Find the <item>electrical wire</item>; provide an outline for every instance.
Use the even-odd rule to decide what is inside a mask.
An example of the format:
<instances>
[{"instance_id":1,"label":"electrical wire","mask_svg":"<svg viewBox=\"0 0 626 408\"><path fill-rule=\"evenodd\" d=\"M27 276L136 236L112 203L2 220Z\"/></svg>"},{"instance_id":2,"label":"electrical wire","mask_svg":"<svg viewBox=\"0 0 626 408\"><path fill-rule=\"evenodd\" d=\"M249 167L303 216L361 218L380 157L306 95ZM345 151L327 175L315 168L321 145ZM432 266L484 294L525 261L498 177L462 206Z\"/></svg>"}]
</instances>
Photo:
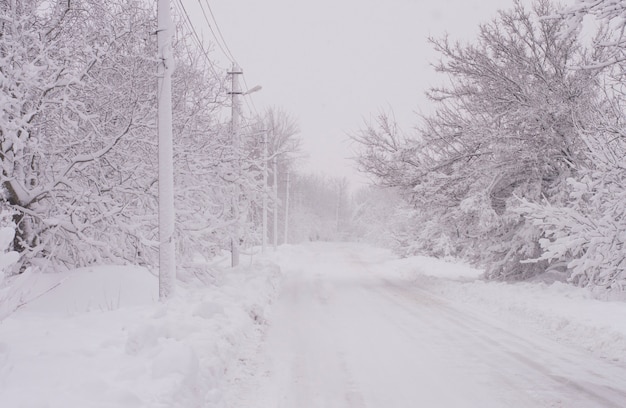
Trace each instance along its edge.
<instances>
[{"instance_id":1,"label":"electrical wire","mask_svg":"<svg viewBox=\"0 0 626 408\"><path fill-rule=\"evenodd\" d=\"M210 14L214 22L215 22L215 26L220 37L225 47L232 59L232 61L236 62L236 58L233 55L224 37L217 21L208 0L204 0L207 5Z\"/></svg>"},{"instance_id":2,"label":"electrical wire","mask_svg":"<svg viewBox=\"0 0 626 408\"><path fill-rule=\"evenodd\" d=\"M212 26L208 21L204 8L202 10L209 26L212 34L225 56L233 63L239 65L236 59L232 53L228 44L223 35L211 6L209 0L204 0L219 37L219 39ZM259 116L253 97L249 94L247 94L247 99L244 99L249 110ZM244 84L246 89L250 89L246 79L245 75L242 75ZM201 0L198 1L202 7Z\"/></svg>"},{"instance_id":3,"label":"electrical wire","mask_svg":"<svg viewBox=\"0 0 626 408\"><path fill-rule=\"evenodd\" d=\"M216 69L202 43L202 41L195 28L184 5L181 0L177 0L174 2L177 7L183 18L183 22L191 32L193 34L192 39L195 40L196 44L200 49L205 58L208 63L211 70L217 79L221 76L218 74Z\"/></svg>"},{"instance_id":4,"label":"electrical wire","mask_svg":"<svg viewBox=\"0 0 626 408\"><path fill-rule=\"evenodd\" d=\"M215 42L226 58L232 63L239 65L224 37L208 0L203 0L206 5L206 10L201 0L198 0L198 4L200 5L204 19L207 24ZM200 49L206 59L213 74L218 78L220 78L215 67L202 43L202 40L195 27L184 5L183 0L176 0L174 3L183 17L183 23L192 34L192 38ZM244 100L250 112L254 112L257 117L260 116L253 99L250 94L246 94ZM241 75L246 89L250 89L246 80L245 75ZM209 14L211 18L214 24L209 21ZM208 8L209 13L205 12Z\"/></svg>"},{"instance_id":5,"label":"electrical wire","mask_svg":"<svg viewBox=\"0 0 626 408\"><path fill-rule=\"evenodd\" d=\"M213 28L213 24L209 20L208 16L201 0L197 0L200 7L205 21L214 38L216 43L226 58L232 63L237 63L226 43L220 33L219 38L218 36ZM210 14L214 18L209 5L208 1L205 2L209 8ZM216 21L215 23L216 28L218 27ZM220 42L220 36L223 41Z\"/></svg>"}]
</instances>

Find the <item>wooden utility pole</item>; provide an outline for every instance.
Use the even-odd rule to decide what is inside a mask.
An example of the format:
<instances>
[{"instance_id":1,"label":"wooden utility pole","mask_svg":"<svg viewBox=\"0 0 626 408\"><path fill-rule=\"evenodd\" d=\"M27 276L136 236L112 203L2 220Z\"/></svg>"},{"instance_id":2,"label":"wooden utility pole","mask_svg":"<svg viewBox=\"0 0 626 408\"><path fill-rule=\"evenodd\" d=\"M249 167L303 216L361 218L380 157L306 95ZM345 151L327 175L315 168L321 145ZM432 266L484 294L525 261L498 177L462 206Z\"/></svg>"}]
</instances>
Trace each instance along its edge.
<instances>
[{"instance_id":1,"label":"wooden utility pole","mask_svg":"<svg viewBox=\"0 0 626 408\"><path fill-rule=\"evenodd\" d=\"M174 238L175 218L173 170L172 106L171 101L171 78L174 67L172 48L172 26L169 0L158 0L157 7L157 41L159 62L157 72L158 126L158 196L159 230L159 299L163 301L173 296L175 292L176 278L175 244Z\"/></svg>"},{"instance_id":2,"label":"wooden utility pole","mask_svg":"<svg viewBox=\"0 0 626 408\"><path fill-rule=\"evenodd\" d=\"M236 63L233 63L232 71L228 72L232 77L232 88L230 93L232 98L231 111L231 140L234 156L234 178L231 205L233 223L233 227L231 241L231 266L236 268L239 264L240 217L239 206L240 192L239 185L241 174L241 147L239 131L240 121L240 114L239 97L242 93L239 83L239 77L243 72Z\"/></svg>"}]
</instances>

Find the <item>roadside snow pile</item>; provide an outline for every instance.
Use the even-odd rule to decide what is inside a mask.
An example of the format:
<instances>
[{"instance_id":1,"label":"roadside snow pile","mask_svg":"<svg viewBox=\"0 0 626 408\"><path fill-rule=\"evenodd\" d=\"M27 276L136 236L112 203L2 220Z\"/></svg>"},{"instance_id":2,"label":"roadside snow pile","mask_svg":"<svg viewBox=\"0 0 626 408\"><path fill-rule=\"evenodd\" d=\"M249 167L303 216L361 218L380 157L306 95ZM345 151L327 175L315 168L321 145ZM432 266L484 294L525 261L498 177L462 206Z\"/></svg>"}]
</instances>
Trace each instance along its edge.
<instances>
[{"instance_id":1,"label":"roadside snow pile","mask_svg":"<svg viewBox=\"0 0 626 408\"><path fill-rule=\"evenodd\" d=\"M219 407L221 396L220 387L227 371L236 365L239 349L245 341L256 341L266 308L275 296L281 276L279 268L271 262L256 262L252 267L235 270L214 269L202 276L190 274L180 283L176 297L165 304L158 303L158 279L140 267L103 266L72 271L64 274L32 274L30 289L31 301L0 323L0 407L44 407L48 408L133 407Z\"/></svg>"},{"instance_id":2,"label":"roadside snow pile","mask_svg":"<svg viewBox=\"0 0 626 408\"><path fill-rule=\"evenodd\" d=\"M11 227L0 227L0 321L14 311L19 304L19 297L14 294L17 292L12 289L16 279L8 279L7 274L10 267L19 261L19 254L14 251L8 251L15 235L15 230ZM4 215L0 212L0 219Z\"/></svg>"},{"instance_id":3,"label":"roadside snow pile","mask_svg":"<svg viewBox=\"0 0 626 408\"><path fill-rule=\"evenodd\" d=\"M600 295L587 289L575 287L558 281L552 283L534 282L506 283L480 280L481 271L467 266L426 257L414 257L387 262L386 271L392 270L397 276L415 281L419 286L442 297L461 308L485 315L490 315L508 323L513 327L529 327L565 344L581 347L600 357L618 361L626 361L626 301L605 301L597 299Z\"/></svg>"},{"instance_id":4,"label":"roadside snow pile","mask_svg":"<svg viewBox=\"0 0 626 408\"><path fill-rule=\"evenodd\" d=\"M452 262L431 257L421 256L415 256L393 260L388 263L388 268L403 277L410 277L416 274L461 281L473 281L481 277L484 271L469 266L465 264Z\"/></svg>"},{"instance_id":5,"label":"roadside snow pile","mask_svg":"<svg viewBox=\"0 0 626 408\"><path fill-rule=\"evenodd\" d=\"M0 280L3 276L6 268L17 262L19 258L19 254L14 251L7 251L10 245L14 238L15 232L14 228L8 227L0 227Z\"/></svg>"}]
</instances>

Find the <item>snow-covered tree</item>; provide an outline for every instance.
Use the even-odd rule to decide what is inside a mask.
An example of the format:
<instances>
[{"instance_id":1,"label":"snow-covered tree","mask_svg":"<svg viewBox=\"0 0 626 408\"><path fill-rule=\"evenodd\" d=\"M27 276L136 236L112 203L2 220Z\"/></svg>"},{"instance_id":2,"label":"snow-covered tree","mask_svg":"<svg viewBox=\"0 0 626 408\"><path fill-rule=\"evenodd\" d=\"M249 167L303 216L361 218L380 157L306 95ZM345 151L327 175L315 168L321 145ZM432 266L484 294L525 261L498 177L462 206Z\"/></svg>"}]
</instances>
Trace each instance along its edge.
<instances>
[{"instance_id":1,"label":"snow-covered tree","mask_svg":"<svg viewBox=\"0 0 626 408\"><path fill-rule=\"evenodd\" d=\"M41 0L18 0L1 3L0 32L1 115L0 130L2 199L15 214L16 233L13 248L21 253L23 263L39 263L44 259L71 267L96 262L128 262L154 264L157 238L156 197L157 166L156 159L156 47L154 10L142 1L90 1L52 2ZM174 114L178 220L179 250L210 253L218 246L228 222L221 208L227 199L221 163L227 147L228 130L215 119L226 95L221 79L208 69L204 52L190 47L185 35L179 31L174 50L178 65L174 78Z\"/></svg>"},{"instance_id":2,"label":"snow-covered tree","mask_svg":"<svg viewBox=\"0 0 626 408\"><path fill-rule=\"evenodd\" d=\"M130 24L109 17L123 9L131 17L138 9L135 3L101 5L93 2L54 2L23 0L2 3L4 16L11 16L2 22L0 44L2 63L2 96L0 101L3 118L1 131L2 170L1 181L4 188L4 198L16 213L15 219L17 230L14 246L27 259L37 257L52 257L62 262L86 261L101 249L86 231L101 220L115 215L121 206L107 206L108 192L117 182L115 164L105 158L123 138L129 138L136 128L142 127L149 101L129 91L129 83L145 75L145 51L139 56L136 51L149 45L149 32ZM84 252L70 242L96 247Z\"/></svg>"},{"instance_id":3,"label":"snow-covered tree","mask_svg":"<svg viewBox=\"0 0 626 408\"><path fill-rule=\"evenodd\" d=\"M339 241L356 238L356 232L353 226L354 207L348 179L340 177L332 177L315 174L305 174L296 172L291 175L290 223L293 227L289 231L289 242L293 243L309 241Z\"/></svg>"},{"instance_id":4,"label":"snow-covered tree","mask_svg":"<svg viewBox=\"0 0 626 408\"><path fill-rule=\"evenodd\" d=\"M548 261L551 267L563 270L572 282L578 285L621 290L626 290L626 251L624 247L626 224L626 160L626 120L624 107L623 56L624 49L623 22L624 5L619 2L592 2L581 1L561 12L569 24L567 32L581 31L583 15L592 14L600 21L600 34L594 43L596 50L593 61L576 68L583 71L600 71L604 91L575 130L586 145L586 162L567 183L567 200L560 205L544 202L524 202L519 210L545 233L541 241L542 253L538 259Z\"/></svg>"},{"instance_id":5,"label":"snow-covered tree","mask_svg":"<svg viewBox=\"0 0 626 408\"><path fill-rule=\"evenodd\" d=\"M264 112L262 117L251 127L247 141L247 169L252 177L247 187L251 192L256 188L257 193L253 199L250 195L250 230L255 232L256 238L254 242L260 243L260 237L262 221L263 195L266 195L268 202L268 242L274 242L273 229L274 217L277 217L278 230L276 239L278 243L285 241L284 228L288 180L295 171L295 164L299 158L301 146L300 131L297 121L293 116L283 109L275 107L270 107ZM267 164L268 177L266 189L263 185L263 170ZM267 163L264 162L264 142L267 138Z\"/></svg>"},{"instance_id":6,"label":"snow-covered tree","mask_svg":"<svg viewBox=\"0 0 626 408\"><path fill-rule=\"evenodd\" d=\"M400 252L406 251L408 246L404 241L404 228L412 227L411 218L407 213L412 210L406 204L397 188L387 188L375 186L367 186L356 191L352 198L352 204L353 210L351 215L349 235L351 239L393 248Z\"/></svg>"},{"instance_id":7,"label":"snow-covered tree","mask_svg":"<svg viewBox=\"0 0 626 408\"><path fill-rule=\"evenodd\" d=\"M587 122L585 128L578 129L589 147L588 155L590 159L587 165L579 170L576 176L567 180L567 200L563 203L554 205L545 201L537 202L524 201L519 211L543 231L543 237L540 241L543 252L538 259L548 261L551 268L557 268L565 272L567 277L576 285L622 290L626 290L626 204L626 142L623 138L615 137L612 127L619 124L623 127L624 116L620 116L611 121L611 127L604 127L592 121ZM596 117L602 120L607 119L596 113Z\"/></svg>"},{"instance_id":8,"label":"snow-covered tree","mask_svg":"<svg viewBox=\"0 0 626 408\"><path fill-rule=\"evenodd\" d=\"M600 68L618 64L622 75L626 74L626 21L626 3L619 0L577 0L572 4L559 10L555 17L563 18L566 24L561 32L564 37L569 37L573 34L578 34L583 30L585 17L590 15L601 27L599 35L594 39L593 44L597 51L592 62L587 67Z\"/></svg>"},{"instance_id":9,"label":"snow-covered tree","mask_svg":"<svg viewBox=\"0 0 626 408\"><path fill-rule=\"evenodd\" d=\"M486 266L491 277L521 278L543 271L544 263L522 264L520 260L536 257L540 252L537 240L541 232L517 213L518 197L537 200L545 196L551 203L563 200L563 184L586 159L585 145L576 134L576 117L587 108L597 88L593 72L570 70L571 66L582 62L584 54L575 38L560 36L562 21L543 18L554 14L554 8L546 0L540 0L529 11L517 1L511 10L501 11L491 23L480 26L479 36L473 44L452 43L447 37L431 40L442 59L434 68L448 76L448 84L432 90L429 95L437 105L436 113L424 118L418 137L404 139L386 116L354 137L364 148L360 160L361 168L376 176L383 185L401 187L417 212L418 234L410 241L422 241L417 248L422 250L445 245L452 253ZM418 232L433 233L430 237ZM440 243L431 246L428 241Z\"/></svg>"},{"instance_id":10,"label":"snow-covered tree","mask_svg":"<svg viewBox=\"0 0 626 408\"><path fill-rule=\"evenodd\" d=\"M562 203L551 203L546 200L531 202L525 199L519 209L521 214L542 231L541 247L543 252L536 260L549 263L549 268L561 269L574 284L622 290L626 288L625 250L626 208L624 201L626 194L626 138L624 108L624 48L626 44L624 37L624 14L626 7L623 2L581 0L559 12L566 23L561 32L562 36L580 32L583 27L583 16L593 15L599 23L599 32L593 43L595 50L591 60L573 68L582 72L594 72L602 79L603 91L580 119L575 131L586 147L584 152L586 160L568 180L565 188L566 198Z\"/></svg>"}]
</instances>

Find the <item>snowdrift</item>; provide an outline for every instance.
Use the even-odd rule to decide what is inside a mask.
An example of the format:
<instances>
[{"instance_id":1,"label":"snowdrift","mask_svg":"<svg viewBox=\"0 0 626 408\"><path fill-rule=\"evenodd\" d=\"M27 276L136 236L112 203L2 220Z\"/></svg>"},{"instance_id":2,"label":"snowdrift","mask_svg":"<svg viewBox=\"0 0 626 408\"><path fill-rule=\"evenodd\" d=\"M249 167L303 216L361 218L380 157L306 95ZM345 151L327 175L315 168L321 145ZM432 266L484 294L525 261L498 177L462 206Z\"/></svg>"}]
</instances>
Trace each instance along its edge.
<instances>
[{"instance_id":1,"label":"snowdrift","mask_svg":"<svg viewBox=\"0 0 626 408\"><path fill-rule=\"evenodd\" d=\"M145 269L138 267L116 266L101 266L76 270L61 274L32 274L21 296L27 303L0 323L0 407L40 407L53 408L82 407L217 407L221 398L221 385L228 371L235 366L241 342L254 342L260 334L266 308L273 299L281 278L280 269L269 261L259 261L248 267L235 270L204 267L206 276L189 274L179 286L177 296L165 305L158 302L158 279Z\"/></svg>"},{"instance_id":2,"label":"snowdrift","mask_svg":"<svg viewBox=\"0 0 626 408\"><path fill-rule=\"evenodd\" d=\"M511 283L487 281L481 279L482 271L463 264L427 257L417 256L386 262L379 267L379 272L417 283L423 288L461 307L498 320L508 322L512 330L525 330L529 328L565 344L581 347L600 357L618 361L626 361L626 302L607 298L606 291L595 292L589 289L576 287L559 281L544 282L540 281Z\"/></svg>"}]
</instances>

